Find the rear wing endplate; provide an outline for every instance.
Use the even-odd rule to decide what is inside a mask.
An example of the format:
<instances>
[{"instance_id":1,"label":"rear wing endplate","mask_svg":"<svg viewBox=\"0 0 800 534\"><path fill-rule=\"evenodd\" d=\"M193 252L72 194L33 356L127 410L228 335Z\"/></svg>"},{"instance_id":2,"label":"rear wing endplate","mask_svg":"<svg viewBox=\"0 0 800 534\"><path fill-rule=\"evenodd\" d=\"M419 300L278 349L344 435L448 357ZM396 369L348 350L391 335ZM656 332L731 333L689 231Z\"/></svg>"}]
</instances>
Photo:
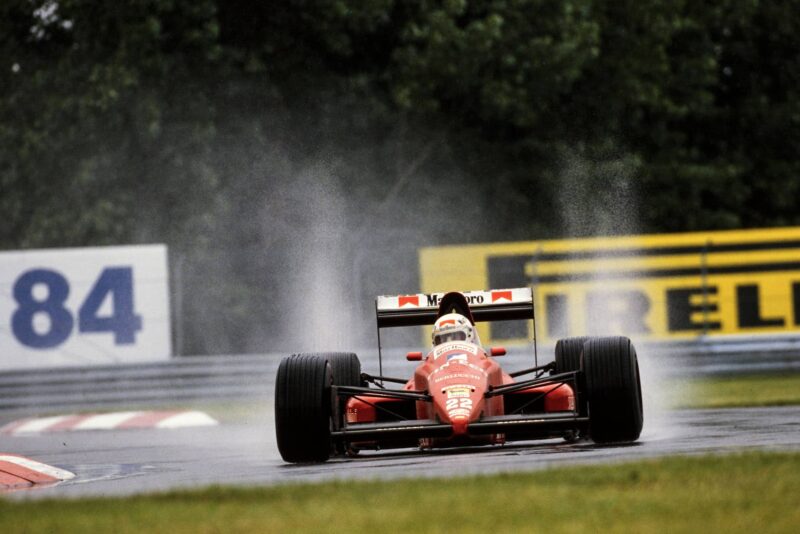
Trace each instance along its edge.
<instances>
[{"instance_id":1,"label":"rear wing endplate","mask_svg":"<svg viewBox=\"0 0 800 534\"><path fill-rule=\"evenodd\" d=\"M468 302L474 321L530 320L534 319L533 299L531 287L494 290L461 292ZM433 324L437 318L439 303L446 293L378 296L376 302L377 328L426 325Z\"/></svg>"}]
</instances>

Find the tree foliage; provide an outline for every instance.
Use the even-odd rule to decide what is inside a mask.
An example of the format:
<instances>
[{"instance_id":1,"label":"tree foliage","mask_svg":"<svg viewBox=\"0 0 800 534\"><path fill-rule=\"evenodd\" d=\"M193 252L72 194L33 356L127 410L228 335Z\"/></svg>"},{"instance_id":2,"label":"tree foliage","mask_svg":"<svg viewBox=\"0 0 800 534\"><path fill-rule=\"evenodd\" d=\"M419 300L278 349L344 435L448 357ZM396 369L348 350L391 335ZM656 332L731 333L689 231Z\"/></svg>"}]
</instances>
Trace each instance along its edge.
<instances>
[{"instance_id":1,"label":"tree foliage","mask_svg":"<svg viewBox=\"0 0 800 534\"><path fill-rule=\"evenodd\" d=\"M281 338L283 306L291 302L294 289L314 279L302 274L309 253L317 253L350 278L345 285L357 301L374 292L415 289L415 247L436 243L539 238L574 234L675 231L800 224L800 159L800 37L797 0L717 0L710 2L635 0L283 0L126 0L108 4L71 0L9 0L0 4L0 247L7 249L164 241L186 271L181 283L187 327L185 352L259 350L264 340Z\"/></svg>"}]
</instances>

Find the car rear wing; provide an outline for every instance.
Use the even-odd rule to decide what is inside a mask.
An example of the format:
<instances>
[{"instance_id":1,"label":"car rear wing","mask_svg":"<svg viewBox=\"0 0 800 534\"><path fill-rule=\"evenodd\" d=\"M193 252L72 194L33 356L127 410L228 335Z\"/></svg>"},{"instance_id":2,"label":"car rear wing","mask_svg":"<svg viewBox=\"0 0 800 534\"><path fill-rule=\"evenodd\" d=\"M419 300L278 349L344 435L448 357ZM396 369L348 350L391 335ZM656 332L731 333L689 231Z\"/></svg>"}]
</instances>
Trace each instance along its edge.
<instances>
[{"instance_id":1,"label":"car rear wing","mask_svg":"<svg viewBox=\"0 0 800 534\"><path fill-rule=\"evenodd\" d=\"M532 290L528 287L507 289L463 292L475 321L530 320L534 319L534 310ZM445 293L378 296L376 302L377 328L428 325L433 324L437 317L440 302Z\"/></svg>"}]
</instances>

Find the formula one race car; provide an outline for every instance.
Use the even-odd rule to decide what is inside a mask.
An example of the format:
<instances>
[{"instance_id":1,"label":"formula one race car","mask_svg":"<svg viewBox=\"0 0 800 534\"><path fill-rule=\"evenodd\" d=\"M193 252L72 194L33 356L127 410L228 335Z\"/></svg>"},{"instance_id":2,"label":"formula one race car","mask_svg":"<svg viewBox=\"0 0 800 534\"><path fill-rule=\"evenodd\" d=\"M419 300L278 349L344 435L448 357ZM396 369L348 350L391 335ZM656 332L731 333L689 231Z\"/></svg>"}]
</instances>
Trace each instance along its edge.
<instances>
[{"instance_id":1,"label":"formula one race car","mask_svg":"<svg viewBox=\"0 0 800 534\"><path fill-rule=\"evenodd\" d=\"M503 347L482 348L475 325L475 321L534 320L534 309L531 288L378 297L376 304L380 353L380 328L433 324L433 348L425 356L420 352L408 352L407 359L421 362L409 380L364 374L355 353L296 354L284 359L278 369L275 394L276 439L281 456L287 462L324 462L332 455L353 455L360 450L417 447L424 449L560 437L570 441L586 437L598 443L635 441L641 433L643 418L640 379L635 349L627 337L575 337L557 341L554 362L510 373L503 370L494 358L506 354ZM398 389L386 388L386 383L404 384ZM528 379L518 380L522 375L533 375Z\"/></svg>"}]
</instances>

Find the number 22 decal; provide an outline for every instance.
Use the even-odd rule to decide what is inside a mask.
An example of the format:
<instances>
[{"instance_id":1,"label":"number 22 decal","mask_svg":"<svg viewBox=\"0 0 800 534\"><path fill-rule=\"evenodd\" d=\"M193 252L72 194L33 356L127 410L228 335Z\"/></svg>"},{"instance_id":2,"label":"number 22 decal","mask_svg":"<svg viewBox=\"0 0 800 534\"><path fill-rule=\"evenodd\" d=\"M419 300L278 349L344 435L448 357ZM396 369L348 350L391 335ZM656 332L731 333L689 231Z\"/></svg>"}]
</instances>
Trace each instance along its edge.
<instances>
[{"instance_id":1,"label":"number 22 decal","mask_svg":"<svg viewBox=\"0 0 800 534\"><path fill-rule=\"evenodd\" d=\"M473 404L472 399L468 398L452 398L446 400L446 410L451 410L459 408L471 409Z\"/></svg>"},{"instance_id":2,"label":"number 22 decal","mask_svg":"<svg viewBox=\"0 0 800 534\"><path fill-rule=\"evenodd\" d=\"M68 280L58 272L47 269L35 269L26 272L17 279L13 289L13 295L18 307L12 316L12 331L20 343L32 348L43 349L56 347L66 341L72 332L75 321L72 314L65 306L70 290ZM142 318L134 312L132 267L115 267L104 269L78 310L78 328L80 332L96 333L113 332L115 345L135 344L135 334L142 329ZM46 333L37 332L34 328L34 317L37 313L47 315L50 325ZM113 303L111 316L100 316L98 312L109 294ZM44 299L36 299L33 288L38 285L45 285L48 293Z\"/></svg>"}]
</instances>

